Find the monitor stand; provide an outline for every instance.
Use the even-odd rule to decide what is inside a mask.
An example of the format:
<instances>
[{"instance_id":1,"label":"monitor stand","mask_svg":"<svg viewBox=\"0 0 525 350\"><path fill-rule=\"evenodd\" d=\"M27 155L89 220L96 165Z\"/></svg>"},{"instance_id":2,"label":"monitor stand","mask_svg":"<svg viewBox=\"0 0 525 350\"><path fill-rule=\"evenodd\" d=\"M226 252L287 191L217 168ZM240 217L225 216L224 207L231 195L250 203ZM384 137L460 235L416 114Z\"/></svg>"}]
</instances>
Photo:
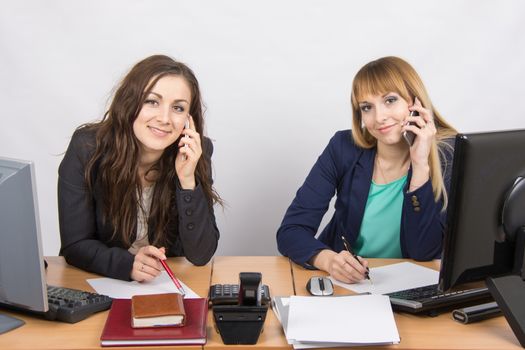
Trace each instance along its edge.
<instances>
[{"instance_id":1,"label":"monitor stand","mask_svg":"<svg viewBox=\"0 0 525 350\"><path fill-rule=\"evenodd\" d=\"M515 236L515 243L514 262L513 275L521 276L522 279L525 280L525 258L524 260L525 252L525 226L522 226L517 232Z\"/></svg>"},{"instance_id":2,"label":"monitor stand","mask_svg":"<svg viewBox=\"0 0 525 350\"><path fill-rule=\"evenodd\" d=\"M515 237L515 251L514 270L512 275L495 278L488 278L486 281L487 286L493 298L494 298L514 333L520 342L521 346L525 348L525 304L523 304L523 297L525 294L525 262L524 258L525 252L525 226L521 226L517 231Z\"/></svg>"},{"instance_id":3,"label":"monitor stand","mask_svg":"<svg viewBox=\"0 0 525 350\"><path fill-rule=\"evenodd\" d=\"M14 317L3 314L0 314L0 334L2 334L9 331L19 327L25 324L25 322L24 321Z\"/></svg>"},{"instance_id":4,"label":"monitor stand","mask_svg":"<svg viewBox=\"0 0 525 350\"><path fill-rule=\"evenodd\" d=\"M513 332L522 346L525 347L525 305L523 302L523 297L525 294L525 283L520 276L514 275L507 276L494 278L488 278L486 282L488 289L503 313Z\"/></svg>"}]
</instances>

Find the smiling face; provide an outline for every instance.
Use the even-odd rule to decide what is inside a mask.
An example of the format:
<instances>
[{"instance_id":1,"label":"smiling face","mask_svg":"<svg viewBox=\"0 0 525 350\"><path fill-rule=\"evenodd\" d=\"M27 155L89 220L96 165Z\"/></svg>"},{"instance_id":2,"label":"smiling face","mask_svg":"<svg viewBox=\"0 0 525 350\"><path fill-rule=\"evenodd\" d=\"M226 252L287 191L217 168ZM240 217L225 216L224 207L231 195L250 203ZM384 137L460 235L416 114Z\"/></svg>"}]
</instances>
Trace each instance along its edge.
<instances>
[{"instance_id":1,"label":"smiling face","mask_svg":"<svg viewBox=\"0 0 525 350\"><path fill-rule=\"evenodd\" d=\"M370 95L366 95L362 100L358 101L360 111L364 125L370 135L377 139L377 143L382 143L386 145L394 145L403 142L401 129L403 120L408 116L409 112L408 108L409 106L408 102L398 94L394 92L389 92L384 94Z\"/></svg>"},{"instance_id":2,"label":"smiling face","mask_svg":"<svg viewBox=\"0 0 525 350\"><path fill-rule=\"evenodd\" d=\"M174 143L179 137L184 127L185 121L187 120L191 102L191 90L186 80L180 76L172 75L168 75L159 79L146 97L141 109L133 124L133 131L140 144L140 152L143 159L147 157L150 161L159 159L165 149Z\"/></svg>"}]
</instances>

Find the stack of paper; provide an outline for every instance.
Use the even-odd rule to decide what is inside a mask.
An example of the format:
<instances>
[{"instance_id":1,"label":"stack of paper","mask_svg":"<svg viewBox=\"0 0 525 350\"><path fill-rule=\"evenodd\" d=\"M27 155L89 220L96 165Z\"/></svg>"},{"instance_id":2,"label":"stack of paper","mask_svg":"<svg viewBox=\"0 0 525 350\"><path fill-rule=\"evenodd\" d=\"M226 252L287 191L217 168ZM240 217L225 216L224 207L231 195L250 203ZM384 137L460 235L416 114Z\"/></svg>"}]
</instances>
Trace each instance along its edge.
<instances>
[{"instance_id":1,"label":"stack of paper","mask_svg":"<svg viewBox=\"0 0 525 350\"><path fill-rule=\"evenodd\" d=\"M361 346L370 345L386 345L399 343L399 335L388 296L374 295L358 295L356 296L328 297L305 297L297 296L272 298L273 309L281 323L289 344L292 344L295 349L301 349L321 347Z\"/></svg>"}]
</instances>

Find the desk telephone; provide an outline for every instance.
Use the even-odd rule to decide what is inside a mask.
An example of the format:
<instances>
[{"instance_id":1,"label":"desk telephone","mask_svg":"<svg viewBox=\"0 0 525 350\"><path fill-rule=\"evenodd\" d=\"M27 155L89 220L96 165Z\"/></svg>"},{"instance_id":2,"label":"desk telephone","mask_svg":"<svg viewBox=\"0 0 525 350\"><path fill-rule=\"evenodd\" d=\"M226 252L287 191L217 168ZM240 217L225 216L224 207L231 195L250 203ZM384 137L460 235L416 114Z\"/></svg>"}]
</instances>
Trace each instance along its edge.
<instances>
[{"instance_id":1,"label":"desk telephone","mask_svg":"<svg viewBox=\"0 0 525 350\"><path fill-rule=\"evenodd\" d=\"M240 284L221 284L211 285L209 293L216 329L220 334L224 344L256 344L263 327L270 301L269 287L261 284L262 276L261 272L241 272L239 275Z\"/></svg>"},{"instance_id":2,"label":"desk telephone","mask_svg":"<svg viewBox=\"0 0 525 350\"><path fill-rule=\"evenodd\" d=\"M238 303L239 295L239 291L240 287L239 284L217 284L210 286L209 295L211 305L234 305ZM260 295L261 305L269 305L270 301L270 297L269 288L267 285L260 285L258 288L258 292Z\"/></svg>"}]
</instances>

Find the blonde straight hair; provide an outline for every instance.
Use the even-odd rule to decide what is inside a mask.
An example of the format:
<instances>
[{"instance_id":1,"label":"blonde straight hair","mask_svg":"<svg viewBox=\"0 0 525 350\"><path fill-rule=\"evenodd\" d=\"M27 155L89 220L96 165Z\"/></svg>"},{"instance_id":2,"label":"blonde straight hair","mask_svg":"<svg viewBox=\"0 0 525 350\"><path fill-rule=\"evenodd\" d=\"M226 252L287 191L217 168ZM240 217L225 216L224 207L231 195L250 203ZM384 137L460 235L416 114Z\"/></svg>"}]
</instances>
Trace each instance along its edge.
<instances>
[{"instance_id":1,"label":"blonde straight hair","mask_svg":"<svg viewBox=\"0 0 525 350\"><path fill-rule=\"evenodd\" d=\"M388 56L372 61L362 67L356 75L353 81L351 99L353 118L352 134L355 142L360 147L369 149L377 146L377 140L368 132L363 123L358 101L362 100L369 95L382 95L389 92L395 92L408 102L412 104L416 96L424 108L429 109L432 113L437 131L435 139L432 143L429 156L430 176L434 197L436 202L442 197L444 211L448 204L448 198L441 169L440 153L446 150L452 152L452 146L444 141L455 136L457 132L451 125L447 123L433 105L420 77L411 65L399 57ZM442 155L441 160L447 159Z\"/></svg>"}]
</instances>

